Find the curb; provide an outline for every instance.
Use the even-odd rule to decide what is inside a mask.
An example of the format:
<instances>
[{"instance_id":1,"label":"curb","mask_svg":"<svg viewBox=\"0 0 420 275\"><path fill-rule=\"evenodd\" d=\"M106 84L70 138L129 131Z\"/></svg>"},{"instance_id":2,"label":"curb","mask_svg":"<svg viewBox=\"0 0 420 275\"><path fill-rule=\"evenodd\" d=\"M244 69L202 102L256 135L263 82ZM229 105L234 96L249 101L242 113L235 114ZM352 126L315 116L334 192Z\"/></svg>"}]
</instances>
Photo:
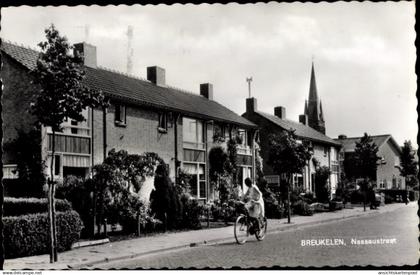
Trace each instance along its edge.
<instances>
[{"instance_id":1,"label":"curb","mask_svg":"<svg viewBox=\"0 0 420 275\"><path fill-rule=\"evenodd\" d=\"M84 247L98 245L108 243L110 242L109 238L104 238L106 239L92 240L78 242L72 245L72 249Z\"/></svg>"},{"instance_id":2,"label":"curb","mask_svg":"<svg viewBox=\"0 0 420 275\"><path fill-rule=\"evenodd\" d=\"M212 245L232 240L232 236L228 237L209 240L205 240L198 242L194 242L187 244L158 249L150 251L121 256L116 257L112 258L105 258L98 260L93 261L80 264L68 265L69 269L93 269L92 265L117 261L135 258L164 252L168 252L185 248L191 247L195 247L205 245ZM407 205L402 205L402 206L380 212L372 211L374 212L368 211L359 213L351 216L343 217L339 217L317 221L313 221L304 223L296 224L287 224L281 228L268 229L267 232L271 233L275 233L297 228L302 227L307 227L315 225L333 222L340 220L344 220L356 218L363 216L367 216L375 214L381 214L390 212L400 208Z\"/></svg>"}]
</instances>

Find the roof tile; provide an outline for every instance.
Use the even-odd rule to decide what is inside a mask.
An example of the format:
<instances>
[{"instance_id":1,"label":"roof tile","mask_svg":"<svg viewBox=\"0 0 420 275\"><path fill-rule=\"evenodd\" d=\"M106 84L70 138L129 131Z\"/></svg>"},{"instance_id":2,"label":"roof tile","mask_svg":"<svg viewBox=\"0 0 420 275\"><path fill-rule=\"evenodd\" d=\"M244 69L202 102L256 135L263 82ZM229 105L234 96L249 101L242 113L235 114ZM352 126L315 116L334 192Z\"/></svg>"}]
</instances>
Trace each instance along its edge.
<instances>
[{"instance_id":1,"label":"roof tile","mask_svg":"<svg viewBox=\"0 0 420 275\"><path fill-rule=\"evenodd\" d=\"M294 121L286 119L280 119L279 117L259 111L257 111L258 114L284 129L289 130L295 130L295 134L299 137L305 138L311 140L332 145L338 146L342 145L340 143L319 132L314 129L310 127Z\"/></svg>"},{"instance_id":2,"label":"roof tile","mask_svg":"<svg viewBox=\"0 0 420 275\"><path fill-rule=\"evenodd\" d=\"M171 87L160 87L148 81L133 77L120 73L102 68L96 68L86 67L86 77L84 81L90 88L103 91L107 95L112 98L117 98L125 100L133 104L142 105L176 111L195 117L199 117L237 124L247 127L256 127L256 125L215 101L203 97L203 96L185 92ZM2 50L11 57L32 71L36 66L36 61L40 52L7 42L3 42L1 46Z\"/></svg>"},{"instance_id":3,"label":"roof tile","mask_svg":"<svg viewBox=\"0 0 420 275\"><path fill-rule=\"evenodd\" d=\"M354 152L355 150L356 142L359 142L362 137L347 137L343 139L333 139L341 143L343 148L345 152ZM373 142L379 147L381 147L388 139L392 137L390 134L384 134L386 135L382 135L370 136Z\"/></svg>"}]
</instances>

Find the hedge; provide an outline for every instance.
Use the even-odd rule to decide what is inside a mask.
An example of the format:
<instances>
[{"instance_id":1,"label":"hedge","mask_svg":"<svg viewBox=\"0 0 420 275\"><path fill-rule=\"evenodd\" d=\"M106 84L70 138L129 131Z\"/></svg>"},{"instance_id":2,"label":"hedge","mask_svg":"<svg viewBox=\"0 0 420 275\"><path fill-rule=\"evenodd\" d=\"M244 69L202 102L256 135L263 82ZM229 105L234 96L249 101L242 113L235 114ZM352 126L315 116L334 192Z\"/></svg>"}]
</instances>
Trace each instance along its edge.
<instances>
[{"instance_id":1,"label":"hedge","mask_svg":"<svg viewBox=\"0 0 420 275\"><path fill-rule=\"evenodd\" d=\"M41 213L47 213L48 209L48 200L45 198L19 198L5 197L3 207L3 216L17 216L30 214ZM56 212L64 212L72 210L71 204L66 200L55 199Z\"/></svg>"},{"instance_id":2,"label":"hedge","mask_svg":"<svg viewBox=\"0 0 420 275\"><path fill-rule=\"evenodd\" d=\"M49 246L50 242L49 237L49 225L47 213L40 213L36 214L32 214L19 216L3 217L4 229L4 249L6 258L12 258L44 254L49 253ZM65 212L56 212L57 238L57 248L59 252L71 249L72 244L78 241L83 225L78 213L74 211L69 211Z\"/></svg>"},{"instance_id":3,"label":"hedge","mask_svg":"<svg viewBox=\"0 0 420 275\"><path fill-rule=\"evenodd\" d=\"M292 210L294 215L295 214L305 216L309 216L313 215L313 211L310 208L308 204L302 200L300 200L298 201L292 205Z\"/></svg>"}]
</instances>

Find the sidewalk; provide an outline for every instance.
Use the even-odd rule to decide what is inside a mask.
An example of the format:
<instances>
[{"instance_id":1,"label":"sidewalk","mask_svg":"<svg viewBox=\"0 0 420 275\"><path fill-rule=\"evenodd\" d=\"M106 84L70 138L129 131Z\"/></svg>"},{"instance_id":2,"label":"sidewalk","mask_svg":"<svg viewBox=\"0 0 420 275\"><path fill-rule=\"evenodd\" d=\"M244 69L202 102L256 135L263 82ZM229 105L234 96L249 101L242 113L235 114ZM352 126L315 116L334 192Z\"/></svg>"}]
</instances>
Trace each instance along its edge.
<instances>
[{"instance_id":1,"label":"sidewalk","mask_svg":"<svg viewBox=\"0 0 420 275\"><path fill-rule=\"evenodd\" d=\"M19 270L26 269L42 270L55 269L77 269L88 268L95 264L118 260L127 259L159 252L178 249L186 247L207 244L212 244L229 241L234 241L233 232L233 225L228 227L180 232L162 234L149 237L143 237L98 245L97 246L85 247L75 249L58 254L59 261L53 264L49 264L49 255L42 255L6 260L4 266L5 270L15 269ZM344 209L339 211L319 213L312 216L293 216L291 220L292 224L287 224L287 219L273 220L268 220L268 232L275 232L323 223L332 222L339 220L388 212L404 207L417 207L417 202L412 202L408 205L402 204L393 204L382 206L377 210L370 210L368 206L365 213L362 206L351 209Z\"/></svg>"}]
</instances>

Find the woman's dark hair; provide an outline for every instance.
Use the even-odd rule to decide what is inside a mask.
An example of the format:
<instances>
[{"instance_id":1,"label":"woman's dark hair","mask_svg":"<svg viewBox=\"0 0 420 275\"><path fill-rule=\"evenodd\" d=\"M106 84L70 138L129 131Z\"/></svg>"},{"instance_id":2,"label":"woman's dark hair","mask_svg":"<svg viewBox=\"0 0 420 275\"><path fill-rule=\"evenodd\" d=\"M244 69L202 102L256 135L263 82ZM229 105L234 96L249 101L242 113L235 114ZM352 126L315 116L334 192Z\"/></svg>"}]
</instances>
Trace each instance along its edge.
<instances>
[{"instance_id":1,"label":"woman's dark hair","mask_svg":"<svg viewBox=\"0 0 420 275\"><path fill-rule=\"evenodd\" d=\"M252 181L249 177L245 179L245 185L249 187L250 186L252 185Z\"/></svg>"}]
</instances>

